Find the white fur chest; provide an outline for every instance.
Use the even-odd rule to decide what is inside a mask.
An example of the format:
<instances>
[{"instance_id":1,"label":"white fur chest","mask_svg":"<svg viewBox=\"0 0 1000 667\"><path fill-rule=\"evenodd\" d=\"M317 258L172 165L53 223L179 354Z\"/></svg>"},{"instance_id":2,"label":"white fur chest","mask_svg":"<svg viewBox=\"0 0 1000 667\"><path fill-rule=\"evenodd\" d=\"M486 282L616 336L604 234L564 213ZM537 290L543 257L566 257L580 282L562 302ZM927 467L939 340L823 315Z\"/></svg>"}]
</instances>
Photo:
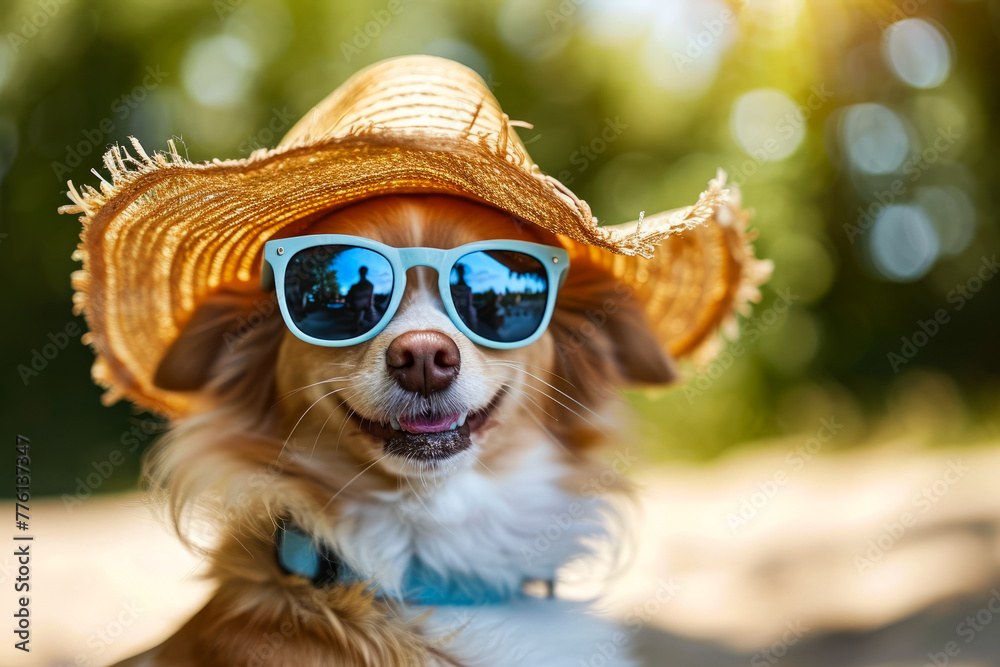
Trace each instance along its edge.
<instances>
[{"instance_id":1,"label":"white fur chest","mask_svg":"<svg viewBox=\"0 0 1000 667\"><path fill-rule=\"evenodd\" d=\"M474 576L499 589L517 590L525 578L554 579L558 568L588 551L588 541L606 536L600 517L605 504L592 497L581 497L562 490L559 483L568 470L558 462L552 445L541 444L528 450L516 468L499 477L478 463L439 481L415 482L396 493L382 494L365 502L353 501L334 529L339 554L359 573L376 579L386 592L398 592L406 569L414 557L443 573L454 572ZM427 635L446 639L449 654L468 666L493 667L520 665L543 667L588 665L593 657L607 667L629 667L635 663L613 641L621 633L618 625L595 616L587 603L526 597L498 604L436 607L428 618L426 607L411 606L402 613L422 618ZM617 649L617 655L607 655L608 645Z\"/></svg>"},{"instance_id":2,"label":"white fur chest","mask_svg":"<svg viewBox=\"0 0 1000 667\"><path fill-rule=\"evenodd\" d=\"M554 579L557 568L587 551L586 540L604 535L600 513L603 503L592 497L583 497L565 492L559 485L568 469L557 461L553 445L543 442L526 450L516 467L498 476L477 461L443 478L407 481L401 490L349 502L334 528L335 547L342 558L359 573L374 578L387 593L397 594L407 568L415 557L440 574L454 573L474 577L499 590L518 590L524 578Z\"/></svg>"}]
</instances>

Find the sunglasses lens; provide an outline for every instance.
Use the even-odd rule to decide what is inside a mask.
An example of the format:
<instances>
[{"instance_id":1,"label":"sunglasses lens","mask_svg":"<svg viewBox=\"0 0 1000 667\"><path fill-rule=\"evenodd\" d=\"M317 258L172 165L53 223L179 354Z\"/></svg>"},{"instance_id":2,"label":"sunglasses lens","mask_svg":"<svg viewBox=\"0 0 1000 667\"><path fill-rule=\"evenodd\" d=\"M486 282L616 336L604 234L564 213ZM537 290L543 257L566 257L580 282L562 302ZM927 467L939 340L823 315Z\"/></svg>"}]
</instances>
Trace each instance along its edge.
<instances>
[{"instance_id":1,"label":"sunglasses lens","mask_svg":"<svg viewBox=\"0 0 1000 667\"><path fill-rule=\"evenodd\" d=\"M545 314L549 287L546 271L540 261L529 255L514 251L477 251L465 255L456 262L450 273L451 296L459 316L470 330L491 341L508 343L526 340L539 329Z\"/></svg>"},{"instance_id":2,"label":"sunglasses lens","mask_svg":"<svg viewBox=\"0 0 1000 667\"><path fill-rule=\"evenodd\" d=\"M299 330L312 337L330 341L351 339L371 331L384 315L388 307L393 288L393 272L389 260L373 250L345 245L324 245L301 250L291 257L287 265L284 282L285 301L292 321Z\"/></svg>"}]
</instances>

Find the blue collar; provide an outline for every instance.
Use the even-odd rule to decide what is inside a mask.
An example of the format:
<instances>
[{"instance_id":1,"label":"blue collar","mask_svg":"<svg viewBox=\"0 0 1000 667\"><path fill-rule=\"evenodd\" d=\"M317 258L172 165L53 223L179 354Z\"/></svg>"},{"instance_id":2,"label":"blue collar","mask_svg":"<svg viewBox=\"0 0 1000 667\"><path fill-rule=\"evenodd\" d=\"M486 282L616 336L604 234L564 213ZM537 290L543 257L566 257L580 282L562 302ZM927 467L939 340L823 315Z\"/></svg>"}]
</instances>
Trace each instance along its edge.
<instances>
[{"instance_id":1,"label":"blue collar","mask_svg":"<svg viewBox=\"0 0 1000 667\"><path fill-rule=\"evenodd\" d=\"M400 596L390 596L376 589L376 596L382 599L398 599L417 605L480 605L497 604L524 597L523 586L516 589L499 587L472 574L451 572L443 574L431 568L415 555L405 571ZM282 570L305 578L318 587L365 582L372 586L378 585L349 567L336 552L293 526L287 524L280 527L275 535L276 559ZM552 598L553 585L550 581L544 582ZM525 579L524 584L538 580Z\"/></svg>"}]
</instances>

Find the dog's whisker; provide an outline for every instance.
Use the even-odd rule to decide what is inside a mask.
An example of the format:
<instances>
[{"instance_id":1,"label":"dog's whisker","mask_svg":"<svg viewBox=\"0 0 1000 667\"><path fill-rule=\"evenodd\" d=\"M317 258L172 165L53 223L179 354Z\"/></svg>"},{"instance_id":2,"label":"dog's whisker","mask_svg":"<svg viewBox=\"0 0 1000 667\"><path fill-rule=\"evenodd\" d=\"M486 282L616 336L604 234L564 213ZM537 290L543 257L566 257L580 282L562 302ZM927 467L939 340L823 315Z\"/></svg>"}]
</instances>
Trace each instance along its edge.
<instances>
[{"instance_id":1,"label":"dog's whisker","mask_svg":"<svg viewBox=\"0 0 1000 667\"><path fill-rule=\"evenodd\" d=\"M342 437L348 423L352 415L358 414L354 408L348 405L345 417L338 432L337 439L335 445L335 452L339 451L339 448ZM344 399L344 401L335 409L338 409L357 396L361 392L356 392Z\"/></svg>"},{"instance_id":2,"label":"dog's whisker","mask_svg":"<svg viewBox=\"0 0 1000 667\"><path fill-rule=\"evenodd\" d=\"M521 390L511 387L509 388L505 386L500 389L516 400L517 396L525 399L534 405L539 410L554 421L558 421L558 418L547 411L536 401L530 396ZM519 393L516 395L511 392L512 388Z\"/></svg>"},{"instance_id":3,"label":"dog's whisker","mask_svg":"<svg viewBox=\"0 0 1000 667\"><path fill-rule=\"evenodd\" d=\"M239 544L249 555L253 556L253 552L244 545L243 543L233 532L229 531L229 536Z\"/></svg>"},{"instance_id":4,"label":"dog's whisker","mask_svg":"<svg viewBox=\"0 0 1000 667\"><path fill-rule=\"evenodd\" d=\"M204 554L199 561L188 570L188 572L183 575L180 580L182 582L187 582L189 579L195 572L208 558L208 554Z\"/></svg>"},{"instance_id":5,"label":"dog's whisker","mask_svg":"<svg viewBox=\"0 0 1000 667\"><path fill-rule=\"evenodd\" d=\"M415 489L407 476L403 476L414 495L424 509L427 515L434 520L437 525L450 534L455 536L455 533L441 522L430 510L424 501L420 493Z\"/></svg>"},{"instance_id":6,"label":"dog's whisker","mask_svg":"<svg viewBox=\"0 0 1000 667\"><path fill-rule=\"evenodd\" d=\"M515 382L524 387L536 391L550 400L559 405L582 420L603 435L608 436L607 432L600 426L594 423L586 417L578 412L555 397L530 383L511 378L509 382Z\"/></svg>"},{"instance_id":7,"label":"dog's whisker","mask_svg":"<svg viewBox=\"0 0 1000 667\"><path fill-rule=\"evenodd\" d=\"M350 379L349 376L338 376L336 377L328 378L290 390L281 395L278 402L280 402L295 394L312 387L329 382L342 381ZM277 404L276 402L272 407Z\"/></svg>"},{"instance_id":8,"label":"dog's whisker","mask_svg":"<svg viewBox=\"0 0 1000 667\"><path fill-rule=\"evenodd\" d=\"M323 431L330 420L342 406L346 404L354 395L346 396L329 414L318 432L309 457L311 461ZM334 451L335 454L339 449L340 437L339 434ZM342 433L347 420L345 419L344 424L342 424L340 433Z\"/></svg>"},{"instance_id":9,"label":"dog's whisker","mask_svg":"<svg viewBox=\"0 0 1000 667\"><path fill-rule=\"evenodd\" d=\"M553 443L559 447L573 458L578 460L581 458L563 443L562 439L552 432L533 411L527 409L527 413L549 439ZM515 387L502 388L512 398L516 396L513 392L528 400L541 412L554 421L558 421L558 419L551 415L535 401L523 391Z\"/></svg>"},{"instance_id":10,"label":"dog's whisker","mask_svg":"<svg viewBox=\"0 0 1000 667\"><path fill-rule=\"evenodd\" d=\"M308 407L299 417L295 424L290 431L277 455L275 461L279 460L292 436L305 417L312 408L325 398L345 389L347 387L340 387L329 392L321 396Z\"/></svg>"},{"instance_id":11,"label":"dog's whisker","mask_svg":"<svg viewBox=\"0 0 1000 667\"><path fill-rule=\"evenodd\" d=\"M575 387L574 383L562 376L542 366L520 361L508 359L504 359L500 360L486 360L486 365L514 365L534 368L544 372L567 383L570 387Z\"/></svg>"},{"instance_id":12,"label":"dog's whisker","mask_svg":"<svg viewBox=\"0 0 1000 667\"><path fill-rule=\"evenodd\" d=\"M508 381L511 385L515 384L522 388L529 389L536 392L545 398L560 406L603 434L606 434L602 426L595 423L587 417L562 401L557 397L548 392L543 388L536 386L532 383L514 378L509 378ZM543 412L547 415L558 421L556 417L543 409ZM522 393L527 398L527 394Z\"/></svg>"},{"instance_id":13,"label":"dog's whisker","mask_svg":"<svg viewBox=\"0 0 1000 667\"><path fill-rule=\"evenodd\" d=\"M325 511L328 506L355 481L371 468L389 456L391 454L386 453L366 466L364 469L352 478L347 483L342 486L340 490L331 497L319 511L321 512Z\"/></svg>"},{"instance_id":14,"label":"dog's whisker","mask_svg":"<svg viewBox=\"0 0 1000 667\"><path fill-rule=\"evenodd\" d=\"M506 385L501 385L500 390L517 402L518 398L523 398L530 402L532 406L545 415L547 418L557 422L559 419L547 411L536 401L529 395L521 389L517 387ZM557 436L547 427L542 422L538 417L531 409L527 409L526 412L541 429L551 442L555 444L571 456L576 459L580 458L577 454L565 446L561 439ZM530 408L530 406L524 406Z\"/></svg>"},{"instance_id":15,"label":"dog's whisker","mask_svg":"<svg viewBox=\"0 0 1000 667\"><path fill-rule=\"evenodd\" d=\"M423 475L423 466L418 465L417 468L418 476L422 488L425 493L428 493L427 487Z\"/></svg>"},{"instance_id":16,"label":"dog's whisker","mask_svg":"<svg viewBox=\"0 0 1000 667\"><path fill-rule=\"evenodd\" d=\"M273 404L269 407L273 408L285 400L298 393L306 389L325 383L348 380L349 376L342 376L340 377L328 378L287 392L284 394Z\"/></svg>"},{"instance_id":17,"label":"dog's whisker","mask_svg":"<svg viewBox=\"0 0 1000 667\"><path fill-rule=\"evenodd\" d=\"M539 381L554 390L593 415L597 418L609 425L612 423L593 410L568 394L553 385L533 374L527 371L522 368L518 368L517 370ZM498 363L497 365L503 365Z\"/></svg>"},{"instance_id":18,"label":"dog's whisker","mask_svg":"<svg viewBox=\"0 0 1000 667\"><path fill-rule=\"evenodd\" d=\"M472 454L473 459L481 465L488 471L496 478L499 479L499 476L488 466L482 461L474 454Z\"/></svg>"}]
</instances>

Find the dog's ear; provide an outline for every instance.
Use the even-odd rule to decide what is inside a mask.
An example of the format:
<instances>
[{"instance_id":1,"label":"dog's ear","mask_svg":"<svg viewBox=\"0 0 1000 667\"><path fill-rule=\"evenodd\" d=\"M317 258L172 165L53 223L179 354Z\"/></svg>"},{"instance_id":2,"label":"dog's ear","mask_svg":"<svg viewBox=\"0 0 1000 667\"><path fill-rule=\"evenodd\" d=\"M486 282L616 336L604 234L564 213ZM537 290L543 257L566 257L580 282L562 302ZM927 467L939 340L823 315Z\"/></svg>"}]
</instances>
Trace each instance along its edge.
<instances>
[{"instance_id":1,"label":"dog's ear","mask_svg":"<svg viewBox=\"0 0 1000 667\"><path fill-rule=\"evenodd\" d=\"M203 388L212 376L213 371L222 357L235 353L256 328L256 321L263 322L277 310L271 295L257 290L250 291L227 288L216 292L205 300L184 327L174 343L160 361L153 379L155 385L162 389L181 392L196 391Z\"/></svg>"},{"instance_id":2,"label":"dog's ear","mask_svg":"<svg viewBox=\"0 0 1000 667\"><path fill-rule=\"evenodd\" d=\"M624 300L614 313L609 313L606 329L619 375L626 384L659 385L674 383L678 378L678 373L674 362L657 337L637 299L633 298Z\"/></svg>"},{"instance_id":3,"label":"dog's ear","mask_svg":"<svg viewBox=\"0 0 1000 667\"><path fill-rule=\"evenodd\" d=\"M670 384L678 378L673 361L661 343L646 316L643 304L633 290L602 270L585 265L573 269L561 291L550 329L555 339L557 372L582 401L595 403L614 389L625 386Z\"/></svg>"}]
</instances>

